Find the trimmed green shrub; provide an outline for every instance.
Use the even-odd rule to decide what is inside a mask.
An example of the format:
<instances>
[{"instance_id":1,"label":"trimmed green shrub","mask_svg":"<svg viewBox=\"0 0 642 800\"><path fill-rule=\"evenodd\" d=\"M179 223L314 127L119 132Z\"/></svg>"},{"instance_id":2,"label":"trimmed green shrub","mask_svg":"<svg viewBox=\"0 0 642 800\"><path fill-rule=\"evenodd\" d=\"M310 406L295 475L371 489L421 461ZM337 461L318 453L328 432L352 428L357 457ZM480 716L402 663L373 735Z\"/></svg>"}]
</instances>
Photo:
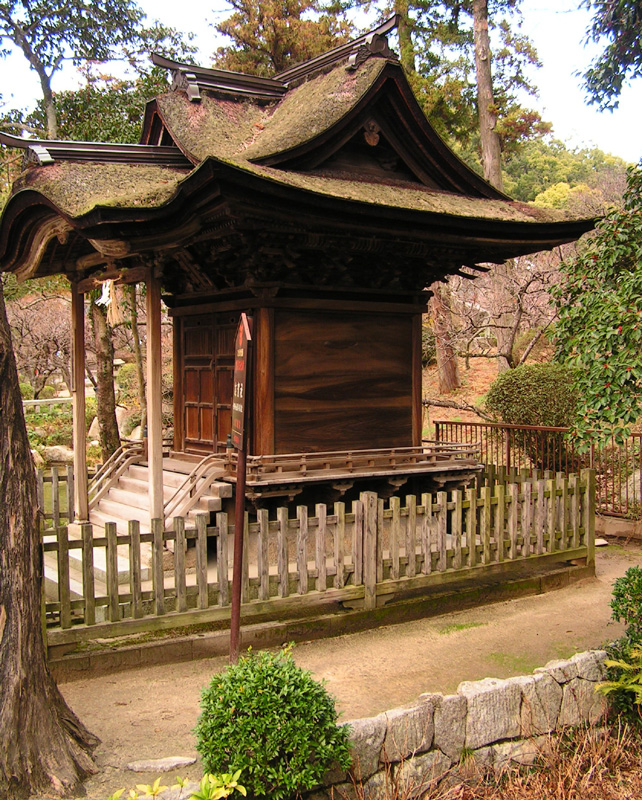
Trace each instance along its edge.
<instances>
[{"instance_id":1,"label":"trimmed green shrub","mask_svg":"<svg viewBox=\"0 0 642 800\"><path fill-rule=\"evenodd\" d=\"M347 726L338 726L334 701L323 685L295 664L288 648L276 654L264 652L241 658L238 663L215 675L201 697L201 713L196 727L197 749L202 758L204 771L213 773L242 771L244 784L250 797L268 797L272 800L288 800L317 785L328 768L336 762L345 770L350 764Z\"/></svg>"},{"instance_id":2,"label":"trimmed green shrub","mask_svg":"<svg viewBox=\"0 0 642 800\"><path fill-rule=\"evenodd\" d=\"M642 644L642 568L634 566L628 569L624 575L614 581L611 603L612 617L615 621L626 623L626 636L631 643Z\"/></svg>"},{"instance_id":3,"label":"trimmed green shrub","mask_svg":"<svg viewBox=\"0 0 642 800\"><path fill-rule=\"evenodd\" d=\"M116 376L116 381L121 390L128 390L134 393L137 391L137 369L135 363L125 363L120 367Z\"/></svg>"},{"instance_id":4,"label":"trimmed green shrub","mask_svg":"<svg viewBox=\"0 0 642 800\"><path fill-rule=\"evenodd\" d=\"M30 400L34 399L34 391L32 386L28 383L24 383L20 382L19 386L22 399L26 400Z\"/></svg>"},{"instance_id":5,"label":"trimmed green shrub","mask_svg":"<svg viewBox=\"0 0 642 800\"><path fill-rule=\"evenodd\" d=\"M485 408L498 422L526 426L569 427L573 423L578 402L573 370L567 366L551 363L524 365L502 373L491 386L486 397ZM511 435L514 443L521 448L537 469L556 469L572 455L560 440L560 434L553 432L536 432L514 430Z\"/></svg>"},{"instance_id":6,"label":"trimmed green shrub","mask_svg":"<svg viewBox=\"0 0 642 800\"><path fill-rule=\"evenodd\" d=\"M574 383L574 374L572 369L563 365L552 363L524 365L503 373L492 383L486 398L486 409L499 421L511 424L561 427L568 426L573 422L577 406L578 398Z\"/></svg>"},{"instance_id":7,"label":"trimmed green shrub","mask_svg":"<svg viewBox=\"0 0 642 800\"><path fill-rule=\"evenodd\" d=\"M42 389L39 394L39 399L51 399L56 396L56 392L53 386L45 385Z\"/></svg>"}]
</instances>

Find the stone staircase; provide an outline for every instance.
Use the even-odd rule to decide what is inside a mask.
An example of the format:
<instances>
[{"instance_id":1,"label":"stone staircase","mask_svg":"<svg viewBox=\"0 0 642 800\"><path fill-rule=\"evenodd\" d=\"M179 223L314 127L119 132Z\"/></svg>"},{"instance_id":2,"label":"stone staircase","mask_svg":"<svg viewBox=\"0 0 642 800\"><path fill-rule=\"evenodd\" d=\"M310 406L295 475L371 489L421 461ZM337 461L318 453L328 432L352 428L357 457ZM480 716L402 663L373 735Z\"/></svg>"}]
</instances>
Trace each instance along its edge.
<instances>
[{"instance_id":1,"label":"stone staircase","mask_svg":"<svg viewBox=\"0 0 642 800\"><path fill-rule=\"evenodd\" d=\"M128 534L129 520L139 520L141 533L150 532L150 526L147 464L131 464L109 489L90 512L90 519L95 537L103 537L106 522L115 522L119 534ZM233 489L231 484L214 479L204 495L198 500L185 517L187 527L195 527L196 516L203 513L212 514L222 509L224 499L232 497ZM163 491L165 503L173 497L198 462L168 458L163 458ZM72 601L82 599L82 549L71 548L69 552L69 588ZM56 600L58 596L58 569L56 552L46 552L44 560L45 593L48 600ZM106 594L106 550L102 547L94 548L94 580L97 595ZM118 548L118 582L126 585L130 579L128 549L126 545ZM141 546L141 578L143 582L151 580L151 545L144 542ZM76 522L67 526L69 539L81 539L81 528ZM44 540L52 538L56 534L45 534ZM170 527L172 520L166 520L166 527Z\"/></svg>"},{"instance_id":2,"label":"stone staircase","mask_svg":"<svg viewBox=\"0 0 642 800\"><path fill-rule=\"evenodd\" d=\"M141 524L141 532L148 532L150 528L148 487L149 471L146 463L130 465L126 471L100 500L90 513L90 523L103 529L106 522L115 522L119 533L128 533L128 520L138 520ZM214 480L206 493L186 515L186 524L190 526L195 525L196 515L203 513L211 513L222 510L222 499L231 497L233 492L232 485L223 481ZM179 460L175 458L164 458L163 463L163 486L164 502L169 501L195 467L194 462Z\"/></svg>"}]
</instances>

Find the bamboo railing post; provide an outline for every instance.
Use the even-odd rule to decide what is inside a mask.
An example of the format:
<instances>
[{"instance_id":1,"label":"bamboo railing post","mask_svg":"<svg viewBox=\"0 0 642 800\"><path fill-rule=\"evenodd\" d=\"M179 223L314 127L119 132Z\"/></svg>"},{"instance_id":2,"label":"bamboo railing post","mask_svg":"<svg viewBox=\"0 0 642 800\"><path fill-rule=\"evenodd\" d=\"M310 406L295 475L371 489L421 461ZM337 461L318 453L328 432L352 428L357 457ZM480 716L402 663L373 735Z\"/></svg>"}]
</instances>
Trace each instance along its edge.
<instances>
[{"instance_id":1,"label":"bamboo railing post","mask_svg":"<svg viewBox=\"0 0 642 800\"><path fill-rule=\"evenodd\" d=\"M453 559L452 565L454 569L459 570L462 566L462 547L463 525L463 494L461 489L454 489L453 496L455 506L452 518Z\"/></svg>"},{"instance_id":2,"label":"bamboo railing post","mask_svg":"<svg viewBox=\"0 0 642 800\"><path fill-rule=\"evenodd\" d=\"M54 528L58 528L60 525L60 509L59 486L59 482L58 467L53 464L51 472L51 490L52 512L52 524Z\"/></svg>"},{"instance_id":3,"label":"bamboo railing post","mask_svg":"<svg viewBox=\"0 0 642 800\"><path fill-rule=\"evenodd\" d=\"M224 606L229 604L229 575L228 552L228 515L224 512L218 512L216 516L216 523L218 532L217 541L217 570L218 592L218 600L219 606Z\"/></svg>"},{"instance_id":4,"label":"bamboo railing post","mask_svg":"<svg viewBox=\"0 0 642 800\"><path fill-rule=\"evenodd\" d=\"M447 569L447 531L448 509L448 493L444 491L437 492L437 500L440 508L439 509L437 521L437 545L438 553L437 568L441 573Z\"/></svg>"},{"instance_id":5,"label":"bamboo railing post","mask_svg":"<svg viewBox=\"0 0 642 800\"><path fill-rule=\"evenodd\" d=\"M363 572L364 594L364 610L371 610L376 607L377 561L377 514L378 508L376 492L362 492L359 497L363 507Z\"/></svg>"},{"instance_id":6,"label":"bamboo railing post","mask_svg":"<svg viewBox=\"0 0 642 800\"><path fill-rule=\"evenodd\" d=\"M68 528L65 526L56 528L58 547L58 582L60 613L60 622L61 628L66 629L71 627L70 584L70 575L68 537Z\"/></svg>"},{"instance_id":7,"label":"bamboo railing post","mask_svg":"<svg viewBox=\"0 0 642 800\"><path fill-rule=\"evenodd\" d=\"M363 517L364 513L363 503L360 501L353 501L354 526L353 533L353 564L354 568L353 577L353 582L355 586L363 584L363 548L364 544L363 525L364 521Z\"/></svg>"},{"instance_id":8,"label":"bamboo railing post","mask_svg":"<svg viewBox=\"0 0 642 800\"><path fill-rule=\"evenodd\" d=\"M196 528L197 532L196 545L196 570L197 592L197 608L202 609L208 608L209 603L208 579L207 570L207 514L198 514L196 517ZM160 523L162 531L162 519Z\"/></svg>"},{"instance_id":9,"label":"bamboo railing post","mask_svg":"<svg viewBox=\"0 0 642 800\"><path fill-rule=\"evenodd\" d=\"M466 494L469 505L466 517L466 540L468 548L468 566L472 567L476 565L477 561L476 541L477 537L477 490L474 486L466 490Z\"/></svg>"},{"instance_id":10,"label":"bamboo railing post","mask_svg":"<svg viewBox=\"0 0 642 800\"><path fill-rule=\"evenodd\" d=\"M308 521L308 510L307 506L297 506L298 529L297 536L297 562L298 584L298 593L304 596L308 591L308 570L307 547L309 522Z\"/></svg>"},{"instance_id":11,"label":"bamboo railing post","mask_svg":"<svg viewBox=\"0 0 642 800\"><path fill-rule=\"evenodd\" d=\"M495 497L496 501L495 512L495 521L494 528L496 547L496 560L503 563L505 556L505 535L506 513L506 481L496 484L495 489Z\"/></svg>"},{"instance_id":12,"label":"bamboo railing post","mask_svg":"<svg viewBox=\"0 0 642 800\"><path fill-rule=\"evenodd\" d=\"M154 614L158 616L165 614L164 592L163 551L163 530L164 532L163 520L159 519L151 519L151 531L153 536L152 543L152 581L154 604Z\"/></svg>"},{"instance_id":13,"label":"bamboo railing post","mask_svg":"<svg viewBox=\"0 0 642 800\"><path fill-rule=\"evenodd\" d=\"M88 523L81 523L82 552L83 590L84 608L84 621L86 625L94 625L96 620L95 617L95 594L92 526Z\"/></svg>"},{"instance_id":14,"label":"bamboo railing post","mask_svg":"<svg viewBox=\"0 0 642 800\"><path fill-rule=\"evenodd\" d=\"M345 585L344 560L345 539L345 505L342 501L334 503L334 511L337 521L335 531L335 545L334 552L336 573L335 576L335 588L340 589Z\"/></svg>"},{"instance_id":15,"label":"bamboo railing post","mask_svg":"<svg viewBox=\"0 0 642 800\"><path fill-rule=\"evenodd\" d=\"M421 547L423 555L422 572L427 575L431 573L432 569L432 495L427 493L422 496L422 504L424 512L421 529Z\"/></svg>"},{"instance_id":16,"label":"bamboo railing post","mask_svg":"<svg viewBox=\"0 0 642 800\"><path fill-rule=\"evenodd\" d=\"M129 560L130 582L130 589L132 597L132 616L136 619L143 617L142 584L141 570L140 523L138 520L130 520L128 524L129 544Z\"/></svg>"},{"instance_id":17,"label":"bamboo railing post","mask_svg":"<svg viewBox=\"0 0 642 800\"><path fill-rule=\"evenodd\" d=\"M318 522L316 534L316 549L315 557L317 573L316 590L322 592L326 591L327 587L326 543L327 523L327 508L325 504L317 504L315 507L315 512Z\"/></svg>"},{"instance_id":18,"label":"bamboo railing post","mask_svg":"<svg viewBox=\"0 0 642 800\"><path fill-rule=\"evenodd\" d=\"M117 622L120 618L118 571L117 532L116 522L108 522L105 524L106 546L106 573L109 619L112 622ZM156 613L160 615L164 611L159 611L157 605Z\"/></svg>"},{"instance_id":19,"label":"bamboo railing post","mask_svg":"<svg viewBox=\"0 0 642 800\"><path fill-rule=\"evenodd\" d=\"M406 552L407 558L406 577L414 577L416 574L416 520L417 516L416 511L416 498L413 494L406 497L407 518L406 537Z\"/></svg>"},{"instance_id":20,"label":"bamboo railing post","mask_svg":"<svg viewBox=\"0 0 642 800\"><path fill-rule=\"evenodd\" d=\"M175 534L174 565L176 602L176 611L183 612L187 611L187 594L186 583L185 560L186 541L185 538L185 521L183 517L173 517L173 527Z\"/></svg>"},{"instance_id":21,"label":"bamboo railing post","mask_svg":"<svg viewBox=\"0 0 642 800\"><path fill-rule=\"evenodd\" d=\"M288 543L287 536L289 524L287 508L281 507L277 509L278 530L277 531L277 551L278 573L278 594L281 598L289 596L289 564Z\"/></svg>"},{"instance_id":22,"label":"bamboo railing post","mask_svg":"<svg viewBox=\"0 0 642 800\"><path fill-rule=\"evenodd\" d=\"M400 497L392 497L390 500L391 518L390 535L391 579L396 580L400 578L400 563L399 548L401 532L400 509Z\"/></svg>"}]
</instances>

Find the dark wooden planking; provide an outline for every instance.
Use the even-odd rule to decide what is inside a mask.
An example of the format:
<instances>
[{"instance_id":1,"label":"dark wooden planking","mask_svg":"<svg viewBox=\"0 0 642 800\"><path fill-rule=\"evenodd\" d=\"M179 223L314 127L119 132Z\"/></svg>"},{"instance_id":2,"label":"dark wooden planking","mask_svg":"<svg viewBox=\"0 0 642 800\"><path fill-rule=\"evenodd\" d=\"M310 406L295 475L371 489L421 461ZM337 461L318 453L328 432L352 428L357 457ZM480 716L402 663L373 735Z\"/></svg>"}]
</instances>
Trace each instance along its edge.
<instances>
[{"instance_id":1,"label":"dark wooden planking","mask_svg":"<svg viewBox=\"0 0 642 800\"><path fill-rule=\"evenodd\" d=\"M380 316L355 312L349 314L278 310L275 316L275 451L283 453L288 452L412 445L412 317L403 315Z\"/></svg>"}]
</instances>

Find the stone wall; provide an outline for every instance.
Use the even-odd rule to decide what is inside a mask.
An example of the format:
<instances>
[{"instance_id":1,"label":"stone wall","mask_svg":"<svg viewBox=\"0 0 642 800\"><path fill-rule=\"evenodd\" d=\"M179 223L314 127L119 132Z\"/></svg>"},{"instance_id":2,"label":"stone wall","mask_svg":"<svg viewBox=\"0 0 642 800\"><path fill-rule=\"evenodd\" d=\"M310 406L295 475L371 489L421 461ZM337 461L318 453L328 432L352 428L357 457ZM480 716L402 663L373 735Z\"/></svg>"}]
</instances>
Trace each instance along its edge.
<instances>
[{"instance_id":1,"label":"stone wall","mask_svg":"<svg viewBox=\"0 0 642 800\"><path fill-rule=\"evenodd\" d=\"M366 800L383 797L384 784L392 778L401 786L413 783L426 788L457 769L464 755L471 756L484 765L500 767L512 762L525 765L533 763L550 733L556 730L585 723L597 724L606 712L605 698L595 693L595 685L604 678L606 652L590 650L563 661L553 661L529 675L502 680L489 678L473 682L462 682L454 695L422 694L414 704L385 712L375 717L350 721L353 759L352 775L363 784ZM337 770L327 774L323 789L312 794L309 800L325 800L331 796L331 787L336 787L335 797L355 797L352 781L348 773Z\"/></svg>"}]
</instances>

